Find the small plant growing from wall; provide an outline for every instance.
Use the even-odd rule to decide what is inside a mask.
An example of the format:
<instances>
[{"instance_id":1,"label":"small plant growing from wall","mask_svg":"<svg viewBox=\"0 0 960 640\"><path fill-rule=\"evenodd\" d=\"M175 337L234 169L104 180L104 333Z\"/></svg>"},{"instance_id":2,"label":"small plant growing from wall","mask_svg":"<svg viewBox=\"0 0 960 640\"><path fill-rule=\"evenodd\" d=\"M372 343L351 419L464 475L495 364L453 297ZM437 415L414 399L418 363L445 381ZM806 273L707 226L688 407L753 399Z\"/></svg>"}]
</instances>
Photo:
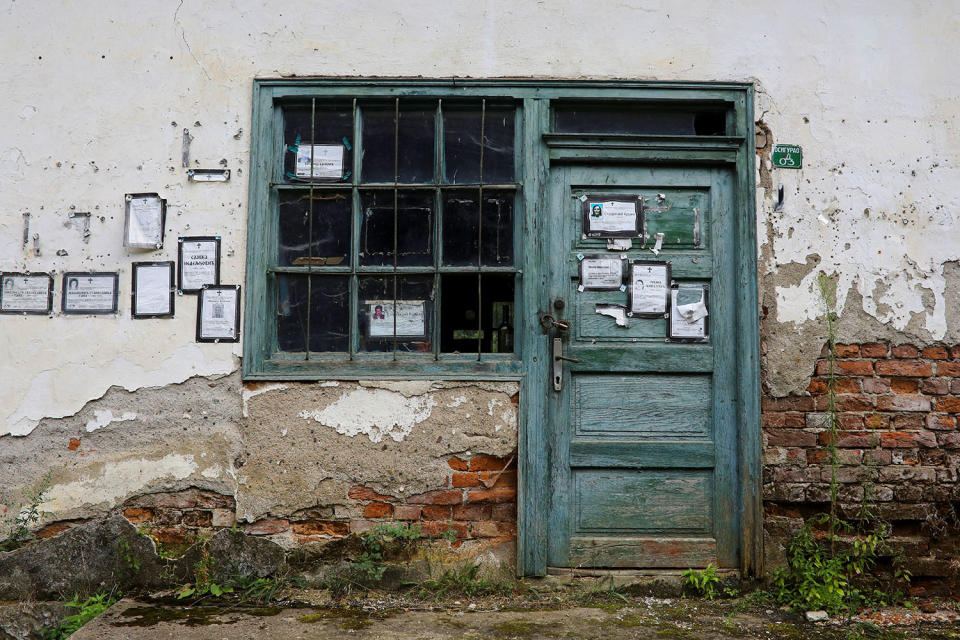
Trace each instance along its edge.
<instances>
[{"instance_id":1,"label":"small plant growing from wall","mask_svg":"<svg viewBox=\"0 0 960 640\"><path fill-rule=\"evenodd\" d=\"M898 588L909 582L910 574L901 565L899 556L890 545L891 526L874 516L872 508L872 479L865 479L858 513L852 522L840 517L838 471L839 459L836 445L839 433L839 415L836 399L837 376L836 323L836 285L826 274L820 273L817 282L825 314L828 367L825 383L827 403L823 425L827 435L825 448L830 472L829 507L826 512L809 518L792 537L787 548L787 566L776 571L773 580L772 596L780 603L801 610L824 610L834 614L848 612L863 606L888 604L902 599L902 591ZM873 571L882 557L892 557L892 565L887 580L880 579Z\"/></svg>"},{"instance_id":2,"label":"small plant growing from wall","mask_svg":"<svg viewBox=\"0 0 960 640\"><path fill-rule=\"evenodd\" d=\"M31 527L40 520L40 505L44 502L46 494L50 486L51 476L49 473L35 485L23 489L23 506L13 518L12 523L1 523L0 532L6 532L6 537L0 540L0 551L11 551L25 545L32 537Z\"/></svg>"}]
</instances>

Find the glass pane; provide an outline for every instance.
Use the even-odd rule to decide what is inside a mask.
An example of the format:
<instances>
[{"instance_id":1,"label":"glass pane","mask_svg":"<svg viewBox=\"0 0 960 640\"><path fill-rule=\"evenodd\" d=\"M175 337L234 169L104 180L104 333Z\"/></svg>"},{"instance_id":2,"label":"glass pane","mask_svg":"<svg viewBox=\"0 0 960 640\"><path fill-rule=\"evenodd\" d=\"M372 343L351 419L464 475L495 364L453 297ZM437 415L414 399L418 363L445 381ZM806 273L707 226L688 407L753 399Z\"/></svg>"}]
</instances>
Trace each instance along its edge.
<instances>
[{"instance_id":1,"label":"glass pane","mask_svg":"<svg viewBox=\"0 0 960 640\"><path fill-rule=\"evenodd\" d=\"M363 277L359 279L358 303L359 349L363 351L393 351L395 335L397 351L432 352L434 284L433 276L390 276Z\"/></svg>"},{"instance_id":2,"label":"glass pane","mask_svg":"<svg viewBox=\"0 0 960 640\"><path fill-rule=\"evenodd\" d=\"M363 142L362 177L364 182L393 182L396 159L397 181L401 183L412 183L433 182L435 172L435 112L433 107L425 108L401 108L399 114L399 132L394 131L394 109L364 109L363 114ZM395 134L399 142L399 152L395 160Z\"/></svg>"},{"instance_id":3,"label":"glass pane","mask_svg":"<svg viewBox=\"0 0 960 640\"><path fill-rule=\"evenodd\" d=\"M447 183L479 183L481 178L481 146L480 141L482 128L484 133L483 168L483 183L505 183L514 181L514 144L515 122L513 109L487 108L486 121L482 123L482 113L480 109L468 110L453 109L444 111L445 174Z\"/></svg>"},{"instance_id":4,"label":"glass pane","mask_svg":"<svg viewBox=\"0 0 960 640\"><path fill-rule=\"evenodd\" d=\"M317 276L277 275L277 342L280 351L297 352L306 352L308 341L310 352L348 352L349 322L349 276ZM311 282L308 301L308 278Z\"/></svg>"},{"instance_id":5,"label":"glass pane","mask_svg":"<svg viewBox=\"0 0 960 640\"><path fill-rule=\"evenodd\" d=\"M309 181L309 161L307 176L297 178L296 169L297 149L301 147L309 154L309 144L337 147L329 150L334 155L324 157L342 157L343 163L342 180L349 180L352 163L352 150L353 125L352 106L324 106L318 105L313 132L310 125L311 106L284 108L284 175L286 181L300 182ZM320 156L321 150L317 148L314 152L314 174L321 175ZM330 182L330 177L323 179L319 178L315 180ZM324 171L322 175L330 175Z\"/></svg>"},{"instance_id":6,"label":"glass pane","mask_svg":"<svg viewBox=\"0 0 960 640\"><path fill-rule=\"evenodd\" d=\"M429 266L433 264L433 241L434 227L433 220L434 196L432 191L399 191L397 195L396 212L398 266ZM394 241L394 190L372 190L361 192L361 205L362 219L359 255L359 264L364 266L393 265Z\"/></svg>"},{"instance_id":7,"label":"glass pane","mask_svg":"<svg viewBox=\"0 0 960 640\"><path fill-rule=\"evenodd\" d=\"M443 210L443 264L453 266L469 266L478 264L479 189L466 191L445 191Z\"/></svg>"},{"instance_id":8,"label":"glass pane","mask_svg":"<svg viewBox=\"0 0 960 640\"><path fill-rule=\"evenodd\" d=\"M487 266L511 266L514 261L514 248L513 244L514 224L513 210L514 194L510 192L492 192L484 191L484 196L482 210L482 265Z\"/></svg>"},{"instance_id":9,"label":"glass pane","mask_svg":"<svg viewBox=\"0 0 960 640\"><path fill-rule=\"evenodd\" d=\"M311 233L311 203L310 194L287 191L281 191L279 197L278 263L282 266L297 265L324 265L349 264L351 205L350 192L315 192L312 201L312 238Z\"/></svg>"},{"instance_id":10,"label":"glass pane","mask_svg":"<svg viewBox=\"0 0 960 640\"><path fill-rule=\"evenodd\" d=\"M557 132L566 133L595 133L673 135L725 135L725 112L717 109L688 110L652 109L641 106L618 106L610 107L591 105L566 105L555 108L555 127Z\"/></svg>"},{"instance_id":11,"label":"glass pane","mask_svg":"<svg viewBox=\"0 0 960 640\"><path fill-rule=\"evenodd\" d=\"M477 353L479 340L480 351L484 353L514 353L514 274L448 274L441 277L442 305L441 310L441 352Z\"/></svg>"}]
</instances>

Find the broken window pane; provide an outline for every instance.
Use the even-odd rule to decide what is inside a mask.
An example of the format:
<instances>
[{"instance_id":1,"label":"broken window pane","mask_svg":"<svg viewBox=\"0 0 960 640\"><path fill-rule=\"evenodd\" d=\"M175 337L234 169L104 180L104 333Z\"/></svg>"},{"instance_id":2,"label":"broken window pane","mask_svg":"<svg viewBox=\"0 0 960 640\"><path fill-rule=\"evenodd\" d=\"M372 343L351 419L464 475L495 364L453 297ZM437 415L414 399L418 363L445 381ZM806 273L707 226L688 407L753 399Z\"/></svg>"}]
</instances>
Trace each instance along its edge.
<instances>
[{"instance_id":1,"label":"broken window pane","mask_svg":"<svg viewBox=\"0 0 960 640\"><path fill-rule=\"evenodd\" d=\"M396 336L396 351L432 352L434 284L434 276L396 276L359 277L358 305L359 351L393 351Z\"/></svg>"},{"instance_id":2,"label":"broken window pane","mask_svg":"<svg viewBox=\"0 0 960 640\"><path fill-rule=\"evenodd\" d=\"M434 196L432 191L398 191L396 201L396 249L398 266L429 266L433 264L433 246L434 226L433 222ZM394 265L394 190L371 190L361 192L361 231L359 260L361 266Z\"/></svg>"},{"instance_id":3,"label":"broken window pane","mask_svg":"<svg viewBox=\"0 0 960 640\"><path fill-rule=\"evenodd\" d=\"M277 342L280 351L295 352L305 352L308 344L310 352L348 352L349 324L349 276L323 276L277 275ZM308 295L308 278L310 282Z\"/></svg>"},{"instance_id":4,"label":"broken window pane","mask_svg":"<svg viewBox=\"0 0 960 640\"><path fill-rule=\"evenodd\" d=\"M480 190L446 191L443 214L443 264L451 266L473 266L478 264L478 237L482 247L482 266L508 266L513 264L513 200L515 195L511 192L483 191L482 213L480 205ZM478 229L481 216L483 222L482 229Z\"/></svg>"},{"instance_id":5,"label":"broken window pane","mask_svg":"<svg viewBox=\"0 0 960 640\"><path fill-rule=\"evenodd\" d=\"M396 181L402 183L420 183L433 181L435 172L435 109L431 106L420 108L401 107L399 114L399 130L395 131L395 112L393 108L363 109L363 142L362 175L364 182L394 182L396 165ZM399 153L395 154L397 140L399 144Z\"/></svg>"},{"instance_id":6,"label":"broken window pane","mask_svg":"<svg viewBox=\"0 0 960 640\"><path fill-rule=\"evenodd\" d=\"M513 109L487 108L484 122L481 109L444 109L445 176L447 182L460 184L481 182L481 128L484 132L482 182L487 183L506 183L514 181L514 138L515 122Z\"/></svg>"},{"instance_id":7,"label":"broken window pane","mask_svg":"<svg viewBox=\"0 0 960 640\"><path fill-rule=\"evenodd\" d=\"M487 266L508 266L513 264L514 258L514 246L513 242L514 224L513 212L514 192L493 192L485 190L482 209L482 265Z\"/></svg>"},{"instance_id":8,"label":"broken window pane","mask_svg":"<svg viewBox=\"0 0 960 640\"><path fill-rule=\"evenodd\" d=\"M481 353L514 353L514 274L446 274L441 277L441 352L478 353L478 339Z\"/></svg>"},{"instance_id":9,"label":"broken window pane","mask_svg":"<svg viewBox=\"0 0 960 640\"><path fill-rule=\"evenodd\" d=\"M353 128L352 106L321 105L317 104L313 129L311 129L311 106L284 108L284 176L286 181L309 181L309 177L305 178L296 178L296 159L298 146L307 147L311 144L320 145L335 145L343 147L344 170L342 179L349 180L349 172L352 166Z\"/></svg>"},{"instance_id":10,"label":"broken window pane","mask_svg":"<svg viewBox=\"0 0 960 640\"><path fill-rule=\"evenodd\" d=\"M350 192L313 192L311 217L311 199L309 193L285 190L279 194L278 263L283 266L298 265L326 265L349 264L351 205Z\"/></svg>"}]
</instances>

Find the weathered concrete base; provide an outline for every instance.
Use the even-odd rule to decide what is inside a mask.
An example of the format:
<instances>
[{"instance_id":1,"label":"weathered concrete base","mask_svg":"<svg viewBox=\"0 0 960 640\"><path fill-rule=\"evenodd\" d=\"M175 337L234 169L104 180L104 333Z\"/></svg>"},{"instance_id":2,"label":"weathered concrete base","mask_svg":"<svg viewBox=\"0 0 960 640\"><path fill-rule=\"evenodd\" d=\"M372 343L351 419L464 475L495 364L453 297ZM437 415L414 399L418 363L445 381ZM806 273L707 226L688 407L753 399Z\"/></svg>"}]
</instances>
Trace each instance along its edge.
<instances>
[{"instance_id":1,"label":"weathered concrete base","mask_svg":"<svg viewBox=\"0 0 960 640\"><path fill-rule=\"evenodd\" d=\"M29 601L5 604L0 601L0 640L41 640L44 630L54 627L67 615L71 613L62 602L44 602Z\"/></svg>"}]
</instances>

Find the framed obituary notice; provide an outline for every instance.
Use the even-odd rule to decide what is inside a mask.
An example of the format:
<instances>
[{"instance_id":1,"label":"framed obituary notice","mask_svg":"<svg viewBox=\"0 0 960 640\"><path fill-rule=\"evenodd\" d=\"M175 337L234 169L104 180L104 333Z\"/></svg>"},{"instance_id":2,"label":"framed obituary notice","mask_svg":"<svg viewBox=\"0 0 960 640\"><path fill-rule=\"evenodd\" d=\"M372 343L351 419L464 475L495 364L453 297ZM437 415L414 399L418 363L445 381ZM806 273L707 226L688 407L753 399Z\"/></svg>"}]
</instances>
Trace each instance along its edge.
<instances>
[{"instance_id":1,"label":"framed obituary notice","mask_svg":"<svg viewBox=\"0 0 960 640\"><path fill-rule=\"evenodd\" d=\"M118 309L118 272L65 272L62 279L62 298L61 309L64 314L116 314Z\"/></svg>"},{"instance_id":2,"label":"framed obituary notice","mask_svg":"<svg viewBox=\"0 0 960 640\"><path fill-rule=\"evenodd\" d=\"M295 172L295 177L300 179L327 180L339 181L343 176L345 159L344 146L340 144L321 145L300 145L297 149Z\"/></svg>"},{"instance_id":3,"label":"framed obituary notice","mask_svg":"<svg viewBox=\"0 0 960 640\"><path fill-rule=\"evenodd\" d=\"M220 236L205 236L201 237L181 237L178 241L178 290L182 293L197 293L204 285L217 285L220 281L220 252L221 240Z\"/></svg>"},{"instance_id":4,"label":"framed obituary notice","mask_svg":"<svg viewBox=\"0 0 960 640\"><path fill-rule=\"evenodd\" d=\"M627 288L629 303L629 315L640 317L663 317L668 311L670 299L670 288L671 266L670 262L665 262L634 260L630 265Z\"/></svg>"},{"instance_id":5,"label":"framed obituary notice","mask_svg":"<svg viewBox=\"0 0 960 640\"><path fill-rule=\"evenodd\" d=\"M174 316L175 291L174 284L174 261L163 261L161 262L133 262L132 281L132 302L131 313L134 318L157 318Z\"/></svg>"},{"instance_id":6,"label":"framed obituary notice","mask_svg":"<svg viewBox=\"0 0 960 640\"><path fill-rule=\"evenodd\" d=\"M587 238L627 238L642 237L643 231L642 204L639 196L607 195L581 196L582 234Z\"/></svg>"},{"instance_id":7,"label":"framed obituary notice","mask_svg":"<svg viewBox=\"0 0 960 640\"><path fill-rule=\"evenodd\" d=\"M240 285L206 285L199 292L197 308L197 319L196 342L238 342L240 334Z\"/></svg>"},{"instance_id":8,"label":"framed obituary notice","mask_svg":"<svg viewBox=\"0 0 960 640\"><path fill-rule=\"evenodd\" d=\"M668 342L686 342L703 343L709 341L709 285L690 284L676 285L671 290L671 304L668 322Z\"/></svg>"},{"instance_id":9,"label":"framed obituary notice","mask_svg":"<svg viewBox=\"0 0 960 640\"><path fill-rule=\"evenodd\" d=\"M161 198L157 193L137 193L125 195L124 246L130 248L157 249L161 248L163 243L166 209L166 200Z\"/></svg>"},{"instance_id":10,"label":"framed obituary notice","mask_svg":"<svg viewBox=\"0 0 960 640\"><path fill-rule=\"evenodd\" d=\"M369 323L368 328L368 336L372 338L417 337L424 337L426 333L426 305L424 300L397 300L394 308L394 300L367 300L363 302L367 306Z\"/></svg>"},{"instance_id":11,"label":"framed obituary notice","mask_svg":"<svg viewBox=\"0 0 960 640\"><path fill-rule=\"evenodd\" d=\"M623 269L624 261L620 255L596 254L579 257L579 275L580 281L579 290L619 290L623 283Z\"/></svg>"},{"instance_id":12,"label":"framed obituary notice","mask_svg":"<svg viewBox=\"0 0 960 640\"><path fill-rule=\"evenodd\" d=\"M9 273L11 272L0 273L0 313L45 315L52 311L53 295L53 277L48 274Z\"/></svg>"}]
</instances>

